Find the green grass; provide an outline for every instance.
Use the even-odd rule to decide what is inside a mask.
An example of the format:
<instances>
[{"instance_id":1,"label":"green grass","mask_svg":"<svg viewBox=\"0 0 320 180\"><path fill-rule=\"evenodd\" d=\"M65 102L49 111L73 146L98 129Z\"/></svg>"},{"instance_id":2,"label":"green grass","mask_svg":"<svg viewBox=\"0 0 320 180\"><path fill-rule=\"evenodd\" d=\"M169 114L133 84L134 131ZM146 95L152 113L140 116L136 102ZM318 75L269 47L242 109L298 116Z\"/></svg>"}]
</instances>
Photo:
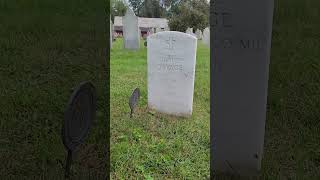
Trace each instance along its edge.
<instances>
[{"instance_id":1,"label":"green grass","mask_svg":"<svg viewBox=\"0 0 320 180\"><path fill-rule=\"evenodd\" d=\"M114 179L134 179L139 178L152 179L180 179L184 178L197 179L208 177L209 173L209 164L210 144L209 133L210 111L210 67L209 48L200 42L198 42L193 110L193 114L191 118L180 118L157 113L149 113L147 107L147 51L141 40L141 49L138 51L130 51L123 49L122 39L117 39L111 50L110 63L110 78L111 134L111 177ZM141 95L137 112L131 120L129 117L130 108L129 110L128 100L135 87L140 87Z\"/></svg>"},{"instance_id":2,"label":"green grass","mask_svg":"<svg viewBox=\"0 0 320 180\"><path fill-rule=\"evenodd\" d=\"M96 87L98 98L97 118L93 125L83 150L78 152L72 169L74 177L86 175L89 171L93 174L101 176L106 174L106 147L108 127L107 122L107 110L106 103L108 99L107 92L108 88L106 79L107 75L106 46L107 38L105 30L107 15L106 17L104 4L97 1L90 1L90 5L85 0L58 1L54 0L12 1L2 0L0 5L0 118L0 179L62 179L64 171L65 151L60 136L64 110L67 102L72 92L71 89L83 81L88 80L92 81Z\"/></svg>"},{"instance_id":3,"label":"green grass","mask_svg":"<svg viewBox=\"0 0 320 180\"><path fill-rule=\"evenodd\" d=\"M320 2L316 0L303 1L295 0L283 0L279 1L275 1L275 6L272 45L268 97L268 105L265 140L264 156L262 164L262 176L266 179L320 179L320 91L320 25L319 21L320 13Z\"/></svg>"}]
</instances>

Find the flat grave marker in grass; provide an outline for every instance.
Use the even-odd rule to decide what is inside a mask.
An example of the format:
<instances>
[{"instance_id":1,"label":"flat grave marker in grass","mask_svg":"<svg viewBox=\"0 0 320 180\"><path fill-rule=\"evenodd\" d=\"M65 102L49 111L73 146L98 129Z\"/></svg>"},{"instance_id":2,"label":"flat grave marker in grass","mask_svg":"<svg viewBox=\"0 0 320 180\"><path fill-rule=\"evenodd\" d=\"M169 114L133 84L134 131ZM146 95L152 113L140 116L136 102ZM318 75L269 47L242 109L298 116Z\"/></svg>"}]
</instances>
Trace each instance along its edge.
<instances>
[{"instance_id":1,"label":"flat grave marker in grass","mask_svg":"<svg viewBox=\"0 0 320 180\"><path fill-rule=\"evenodd\" d=\"M211 109L211 136L214 140L211 145L211 149L213 158L212 165L215 171L246 175L258 174L260 169L263 150L266 113L268 80L271 39L273 7L273 0L267 0L259 1L251 0L240 1L226 0L215 0L214 12L211 24L212 36L212 45L213 51L211 55L212 58L211 75L212 104Z\"/></svg>"},{"instance_id":2,"label":"flat grave marker in grass","mask_svg":"<svg viewBox=\"0 0 320 180\"><path fill-rule=\"evenodd\" d=\"M123 30L124 44L124 48L127 49L135 50L139 49L140 45L140 30L138 26L138 18L130 8L127 8L127 11L125 15L122 20L123 20Z\"/></svg>"},{"instance_id":3,"label":"flat grave marker in grass","mask_svg":"<svg viewBox=\"0 0 320 180\"><path fill-rule=\"evenodd\" d=\"M148 37L148 49L147 53L148 65L148 107L157 111L164 113L181 116L190 116L192 113L193 97L194 89L195 69L196 59L197 39L194 37L185 33L170 31L163 32L157 33Z\"/></svg>"}]
</instances>

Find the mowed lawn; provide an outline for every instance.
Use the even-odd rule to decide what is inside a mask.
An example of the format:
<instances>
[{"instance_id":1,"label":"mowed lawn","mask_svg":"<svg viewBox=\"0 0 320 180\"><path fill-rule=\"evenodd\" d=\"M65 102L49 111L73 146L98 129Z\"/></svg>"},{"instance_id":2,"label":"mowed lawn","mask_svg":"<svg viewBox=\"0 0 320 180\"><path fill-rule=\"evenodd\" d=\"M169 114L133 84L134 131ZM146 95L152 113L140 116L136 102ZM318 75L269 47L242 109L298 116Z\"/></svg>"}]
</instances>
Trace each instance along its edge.
<instances>
[{"instance_id":1,"label":"mowed lawn","mask_svg":"<svg viewBox=\"0 0 320 180\"><path fill-rule=\"evenodd\" d=\"M143 41L141 41L141 47L139 51L132 51L123 49L123 42L121 38L118 38L111 49L110 64L110 81L111 143L111 179L134 179L138 178L171 179L180 179L184 178L195 179L204 178L209 176L209 165L210 143L209 134L210 112L210 56L209 49L199 40L197 54L195 82L193 112L192 117L188 118L175 117L155 112L149 112L147 108L147 48L143 46ZM129 98L132 92L136 87L140 87L141 95L138 108L132 119L129 116L130 109L128 103Z\"/></svg>"},{"instance_id":2,"label":"mowed lawn","mask_svg":"<svg viewBox=\"0 0 320 180\"><path fill-rule=\"evenodd\" d=\"M320 15L320 1L316 0L303 1L297 0L285 0L275 1L275 6L270 69L269 80L268 99L266 129L264 151L264 155L262 163L262 176L268 179L320 179L320 25L319 21Z\"/></svg>"},{"instance_id":3,"label":"mowed lawn","mask_svg":"<svg viewBox=\"0 0 320 180\"><path fill-rule=\"evenodd\" d=\"M66 153L60 136L64 112L73 88L83 81L92 81L96 88L98 99L97 117L82 149L75 154L72 170L72 176L75 180L81 177L86 179L89 175L102 178L107 172L106 167L107 163L106 156L108 138L107 113L108 92L107 69L107 48L106 17L104 4L97 1L90 1L90 5L84 1L69 0L17 1L3 0L0 4L0 143L0 179L63 179Z\"/></svg>"}]
</instances>

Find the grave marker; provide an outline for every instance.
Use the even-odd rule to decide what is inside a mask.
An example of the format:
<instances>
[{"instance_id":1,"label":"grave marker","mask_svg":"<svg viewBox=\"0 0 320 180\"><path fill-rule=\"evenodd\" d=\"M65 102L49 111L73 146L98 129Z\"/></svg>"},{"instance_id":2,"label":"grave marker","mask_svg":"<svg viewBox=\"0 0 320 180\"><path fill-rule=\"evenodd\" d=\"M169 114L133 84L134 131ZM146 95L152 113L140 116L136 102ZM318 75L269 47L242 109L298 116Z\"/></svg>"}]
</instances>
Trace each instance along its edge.
<instances>
[{"instance_id":1,"label":"grave marker","mask_svg":"<svg viewBox=\"0 0 320 180\"><path fill-rule=\"evenodd\" d=\"M135 50L139 49L140 45L140 40L141 34L140 30L138 26L138 17L136 17L133 11L129 8L128 8L126 13L124 17L123 18L123 30L124 44L124 48L127 49Z\"/></svg>"},{"instance_id":2,"label":"grave marker","mask_svg":"<svg viewBox=\"0 0 320 180\"><path fill-rule=\"evenodd\" d=\"M210 30L208 27L204 29L203 34L203 38L202 39L204 44L206 44L209 48L210 46Z\"/></svg>"},{"instance_id":3,"label":"grave marker","mask_svg":"<svg viewBox=\"0 0 320 180\"><path fill-rule=\"evenodd\" d=\"M110 40L110 48L112 48L113 34L113 24L111 20L111 15L110 17L110 38L109 36Z\"/></svg>"},{"instance_id":4,"label":"grave marker","mask_svg":"<svg viewBox=\"0 0 320 180\"><path fill-rule=\"evenodd\" d=\"M200 40L201 40L203 35L202 36L202 31L198 29L197 29L195 33L197 38Z\"/></svg>"},{"instance_id":5,"label":"grave marker","mask_svg":"<svg viewBox=\"0 0 320 180\"><path fill-rule=\"evenodd\" d=\"M195 37L197 36L193 33L193 28L187 28L186 33L187 34L191 35Z\"/></svg>"},{"instance_id":6,"label":"grave marker","mask_svg":"<svg viewBox=\"0 0 320 180\"><path fill-rule=\"evenodd\" d=\"M65 172L65 177L68 178L70 174L70 170L72 161L72 156L74 151L78 146L84 142L84 140L87 136L91 126L92 122L95 118L96 106L96 98L95 89L92 83L88 82L83 82L75 89L70 98L64 115L64 120L61 133L62 140L64 145L68 152L66 163Z\"/></svg>"},{"instance_id":7,"label":"grave marker","mask_svg":"<svg viewBox=\"0 0 320 180\"><path fill-rule=\"evenodd\" d=\"M213 158L211 165L216 172L223 172L244 175L254 175L258 173L261 167L261 161L263 154L264 136L265 128L269 64L273 13L273 0L245 0L241 1L229 0L215 0L210 2L213 6L211 22L211 47L213 50L211 56L211 92L212 96L211 115L211 136L213 140L211 143L211 154Z\"/></svg>"},{"instance_id":8,"label":"grave marker","mask_svg":"<svg viewBox=\"0 0 320 180\"><path fill-rule=\"evenodd\" d=\"M148 107L160 112L180 116L189 116L192 114L192 110L194 86L195 70L196 59L197 39L194 37L185 33L170 31L165 31L148 36L148 50L147 54L148 58Z\"/></svg>"},{"instance_id":9,"label":"grave marker","mask_svg":"<svg viewBox=\"0 0 320 180\"><path fill-rule=\"evenodd\" d=\"M130 118L132 118L134 111L134 110L136 107L138 103L140 96L140 89L138 88L136 88L133 92L129 99L129 106L131 111L130 112Z\"/></svg>"}]
</instances>

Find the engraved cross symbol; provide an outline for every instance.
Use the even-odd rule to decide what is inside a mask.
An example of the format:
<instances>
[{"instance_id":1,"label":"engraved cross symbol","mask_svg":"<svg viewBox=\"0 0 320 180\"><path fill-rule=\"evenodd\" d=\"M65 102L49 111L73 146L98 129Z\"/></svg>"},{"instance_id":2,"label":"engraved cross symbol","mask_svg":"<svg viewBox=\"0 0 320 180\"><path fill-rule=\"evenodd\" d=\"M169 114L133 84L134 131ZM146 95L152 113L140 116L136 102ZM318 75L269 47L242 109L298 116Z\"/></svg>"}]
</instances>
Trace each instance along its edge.
<instances>
[{"instance_id":1,"label":"engraved cross symbol","mask_svg":"<svg viewBox=\"0 0 320 180\"><path fill-rule=\"evenodd\" d=\"M167 45L168 43L169 49L173 49L173 45L175 41L176 43L176 40L172 37L171 37L167 40L166 41Z\"/></svg>"}]
</instances>

